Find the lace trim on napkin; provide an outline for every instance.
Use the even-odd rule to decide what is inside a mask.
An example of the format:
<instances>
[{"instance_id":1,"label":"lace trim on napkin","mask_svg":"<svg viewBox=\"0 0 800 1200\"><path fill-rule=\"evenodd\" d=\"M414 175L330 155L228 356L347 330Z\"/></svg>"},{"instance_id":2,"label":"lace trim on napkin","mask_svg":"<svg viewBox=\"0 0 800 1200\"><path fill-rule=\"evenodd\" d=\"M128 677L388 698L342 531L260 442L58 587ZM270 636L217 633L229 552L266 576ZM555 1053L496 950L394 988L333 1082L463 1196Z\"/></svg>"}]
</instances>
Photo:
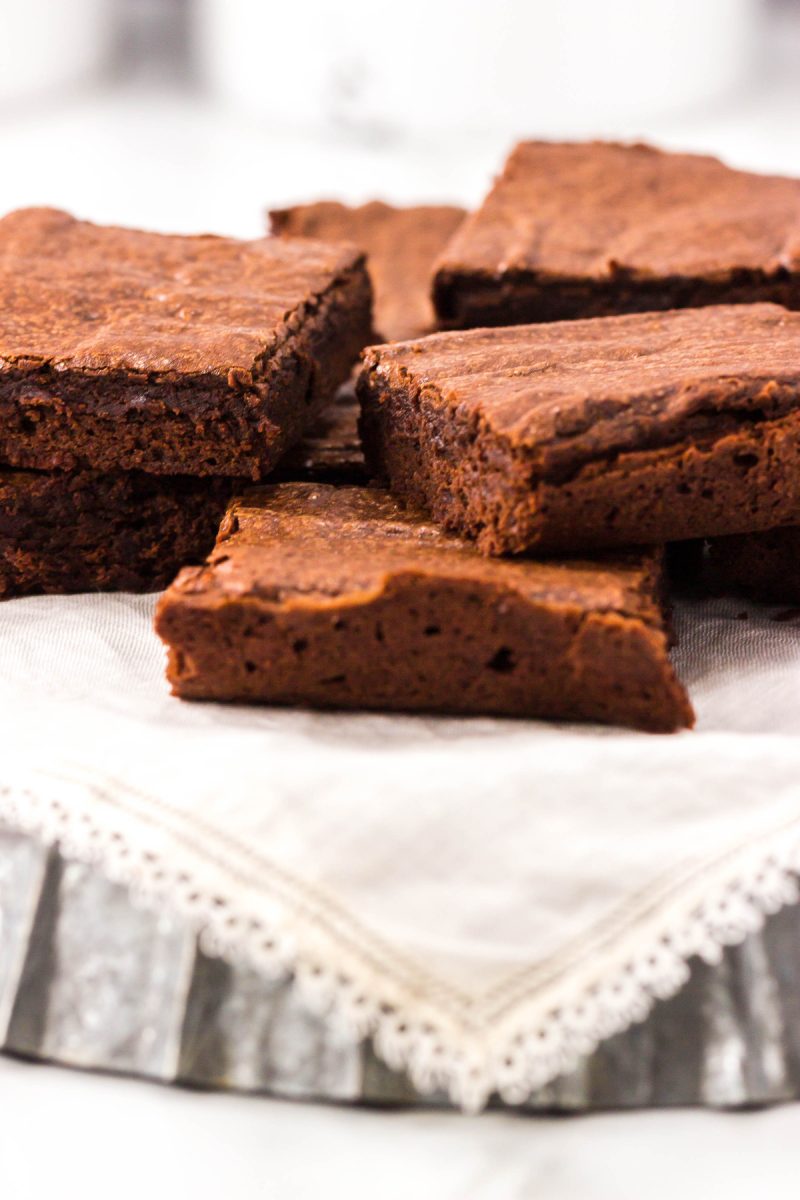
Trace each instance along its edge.
<instances>
[{"instance_id":1,"label":"lace trim on napkin","mask_svg":"<svg viewBox=\"0 0 800 1200\"><path fill-rule=\"evenodd\" d=\"M508 1103L521 1103L535 1090L572 1069L602 1041L646 1017L655 1001L673 996L687 979L691 957L717 962L725 945L735 944L760 927L766 916L799 899L800 821L792 821L712 861L692 866L643 912L626 914L583 940L584 953L598 962L596 970L578 985L567 969L553 981L523 970L494 993L491 1025L479 1011L444 1010L451 997L437 996L428 979L411 980L408 966L394 974L388 946L376 956L374 941L345 912L332 919L313 890L262 863L264 893L270 897L270 916L208 884L199 851L179 836L168 858L145 844L137 827L136 841L128 836L124 816L103 809L102 822L95 807L112 797L96 788L83 806L60 796L58 781L47 799L26 790L0 788L0 820L60 847L65 856L96 864L109 878L130 888L133 899L150 907L170 906L197 927L204 952L249 964L271 978L293 975L306 1005L360 1037L372 1037L376 1051L392 1069L406 1070L418 1091L444 1090L464 1110L479 1111L495 1091ZM158 833L176 836L163 824Z\"/></svg>"}]
</instances>

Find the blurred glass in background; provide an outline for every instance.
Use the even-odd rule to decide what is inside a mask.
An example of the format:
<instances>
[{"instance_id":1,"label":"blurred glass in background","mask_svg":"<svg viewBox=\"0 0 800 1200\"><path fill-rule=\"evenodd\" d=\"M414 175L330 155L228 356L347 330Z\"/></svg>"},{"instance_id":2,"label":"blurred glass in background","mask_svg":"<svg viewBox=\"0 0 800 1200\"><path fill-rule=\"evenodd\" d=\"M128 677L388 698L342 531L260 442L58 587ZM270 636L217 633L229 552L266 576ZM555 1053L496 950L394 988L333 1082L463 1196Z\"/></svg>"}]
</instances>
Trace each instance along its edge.
<instances>
[{"instance_id":1,"label":"blurred glass in background","mask_svg":"<svg viewBox=\"0 0 800 1200\"><path fill-rule=\"evenodd\" d=\"M796 70L800 53L800 3L796 0L565 0L407 0L398 8L364 0L307 0L293 5L266 0L2 0L0 7L0 105L56 98L75 87L135 80L170 82L218 99L243 115L274 127L316 132L335 129L367 138L435 135L454 131L580 135L617 124L638 123L722 101L778 70Z\"/></svg>"},{"instance_id":2,"label":"blurred glass in background","mask_svg":"<svg viewBox=\"0 0 800 1200\"><path fill-rule=\"evenodd\" d=\"M0 0L0 103L4 108L44 97L55 98L58 94L98 77L108 65L114 15L114 0L68 0L62 4L54 0Z\"/></svg>"},{"instance_id":3,"label":"blurred glass in background","mask_svg":"<svg viewBox=\"0 0 800 1200\"><path fill-rule=\"evenodd\" d=\"M271 0L0 0L0 153L13 167L0 176L0 211L26 203L58 203L91 217L189 230L198 226L248 234L263 227L263 206L324 195L353 201L378 196L402 202L423 199L477 203L510 144L519 136L649 138L669 147L714 151L743 167L800 173L800 0L437 0L406 0L398 7L367 0L307 0L293 4Z\"/></svg>"},{"instance_id":4,"label":"blurred glass in background","mask_svg":"<svg viewBox=\"0 0 800 1200\"><path fill-rule=\"evenodd\" d=\"M349 0L341 4L312 0L299 4L259 4L249 0L196 0L197 61L200 77L218 96L265 120L280 120L297 128L345 127L363 135L426 135L453 131L581 133L590 128L666 114L724 97L751 80L760 62L761 0L561 0L557 3L510 0L404 0L400 7L376 5L372 0Z\"/></svg>"}]
</instances>

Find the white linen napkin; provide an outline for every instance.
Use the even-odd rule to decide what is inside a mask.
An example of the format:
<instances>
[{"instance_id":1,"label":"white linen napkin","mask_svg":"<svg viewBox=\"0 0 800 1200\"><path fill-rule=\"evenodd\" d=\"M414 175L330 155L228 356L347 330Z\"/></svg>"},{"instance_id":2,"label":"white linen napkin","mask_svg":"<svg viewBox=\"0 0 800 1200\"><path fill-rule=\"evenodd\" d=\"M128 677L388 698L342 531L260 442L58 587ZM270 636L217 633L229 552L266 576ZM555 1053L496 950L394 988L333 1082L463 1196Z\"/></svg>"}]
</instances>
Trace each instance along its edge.
<instances>
[{"instance_id":1,"label":"white linen napkin","mask_svg":"<svg viewBox=\"0 0 800 1200\"><path fill-rule=\"evenodd\" d=\"M391 1066L408 1068L417 1088L442 1086L464 1107L479 1108L495 1089L512 1103L566 1069L601 1040L644 1016L654 999L677 991L692 953L711 957L794 896L800 863L800 619L730 600L679 606L677 665L699 713L696 731L670 736L539 722L322 713L185 703L170 697L163 675L164 650L152 631L153 597L94 595L16 600L0 605L0 819L60 842L66 853L94 861L149 902L174 907L196 919L209 949L249 960L268 973L294 972L310 1005L366 1035Z\"/></svg>"}]
</instances>

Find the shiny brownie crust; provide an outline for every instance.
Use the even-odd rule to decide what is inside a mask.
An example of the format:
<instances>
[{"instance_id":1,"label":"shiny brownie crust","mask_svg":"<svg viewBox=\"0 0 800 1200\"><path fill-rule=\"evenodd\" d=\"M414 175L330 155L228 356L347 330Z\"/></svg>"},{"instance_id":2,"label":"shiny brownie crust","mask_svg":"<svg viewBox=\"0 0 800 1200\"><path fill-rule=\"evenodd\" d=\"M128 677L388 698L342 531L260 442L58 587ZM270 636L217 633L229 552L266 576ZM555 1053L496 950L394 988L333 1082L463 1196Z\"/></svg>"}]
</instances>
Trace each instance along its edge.
<instances>
[{"instance_id":1,"label":"shiny brownie crust","mask_svg":"<svg viewBox=\"0 0 800 1200\"><path fill-rule=\"evenodd\" d=\"M158 474L222 475L261 478L302 434L318 410L347 375L361 347L369 340L371 291L362 256L357 251L304 240L263 239L251 242L215 237L177 237L92 225L55 210L30 208L0 220L0 291L4 312L0 343L0 462L44 471L84 468L106 471L132 468Z\"/></svg>"}]
</instances>

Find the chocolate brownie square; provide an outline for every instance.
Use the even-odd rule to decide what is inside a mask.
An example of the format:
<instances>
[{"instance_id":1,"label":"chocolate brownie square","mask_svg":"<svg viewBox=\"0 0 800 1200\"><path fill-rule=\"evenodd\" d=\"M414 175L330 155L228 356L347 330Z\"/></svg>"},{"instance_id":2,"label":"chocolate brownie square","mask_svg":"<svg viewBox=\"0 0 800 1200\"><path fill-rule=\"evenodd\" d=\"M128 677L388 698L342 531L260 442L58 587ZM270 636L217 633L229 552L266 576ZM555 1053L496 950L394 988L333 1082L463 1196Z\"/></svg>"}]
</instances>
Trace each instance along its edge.
<instances>
[{"instance_id":1,"label":"chocolate brownie square","mask_svg":"<svg viewBox=\"0 0 800 1200\"><path fill-rule=\"evenodd\" d=\"M379 332L378 340L400 340L420 336L434 328L435 320L431 299L432 270L434 262L466 215L465 210L450 205L423 205L399 208L376 200L355 208L329 200L270 211L271 229L275 234L318 238L327 241L347 241L366 251L375 295L375 324Z\"/></svg>"},{"instance_id":2,"label":"chocolate brownie square","mask_svg":"<svg viewBox=\"0 0 800 1200\"><path fill-rule=\"evenodd\" d=\"M484 552L572 552L613 545L648 544L762 529L800 521L800 314L768 304L718 307L439 334L422 340L368 349L358 384L367 463L403 498L423 506L446 528L474 538Z\"/></svg>"},{"instance_id":3,"label":"chocolate brownie square","mask_svg":"<svg viewBox=\"0 0 800 1200\"><path fill-rule=\"evenodd\" d=\"M141 470L157 474L223 475L261 478L301 434L347 373L370 334L370 285L360 251L299 239L238 240L211 236L181 237L92 225L50 208L15 211L0 222L0 295L4 316L0 333L0 463L36 469Z\"/></svg>"},{"instance_id":4,"label":"chocolate brownie square","mask_svg":"<svg viewBox=\"0 0 800 1200\"><path fill-rule=\"evenodd\" d=\"M433 292L441 327L456 328L536 322L701 305L769 300L800 309L800 180L736 171L712 157L665 153L644 144L522 142L514 150L482 206L456 232L437 265Z\"/></svg>"},{"instance_id":5,"label":"chocolate brownie square","mask_svg":"<svg viewBox=\"0 0 800 1200\"><path fill-rule=\"evenodd\" d=\"M213 545L219 522L234 489L234 481L223 478L158 476L137 472L40 472L0 468L0 599L36 593L62 593L107 590L142 592L161 590L184 564L202 561Z\"/></svg>"},{"instance_id":6,"label":"chocolate brownie square","mask_svg":"<svg viewBox=\"0 0 800 1200\"><path fill-rule=\"evenodd\" d=\"M168 676L175 694L187 698L340 708L513 715L610 722L667 732L693 724L692 708L670 665L660 597L660 558L657 552L630 552L602 561L546 562L485 559L468 543L447 535L379 489L335 488L311 483L260 487L232 502L206 566L184 569L159 602L155 627L169 648Z\"/></svg>"}]
</instances>

